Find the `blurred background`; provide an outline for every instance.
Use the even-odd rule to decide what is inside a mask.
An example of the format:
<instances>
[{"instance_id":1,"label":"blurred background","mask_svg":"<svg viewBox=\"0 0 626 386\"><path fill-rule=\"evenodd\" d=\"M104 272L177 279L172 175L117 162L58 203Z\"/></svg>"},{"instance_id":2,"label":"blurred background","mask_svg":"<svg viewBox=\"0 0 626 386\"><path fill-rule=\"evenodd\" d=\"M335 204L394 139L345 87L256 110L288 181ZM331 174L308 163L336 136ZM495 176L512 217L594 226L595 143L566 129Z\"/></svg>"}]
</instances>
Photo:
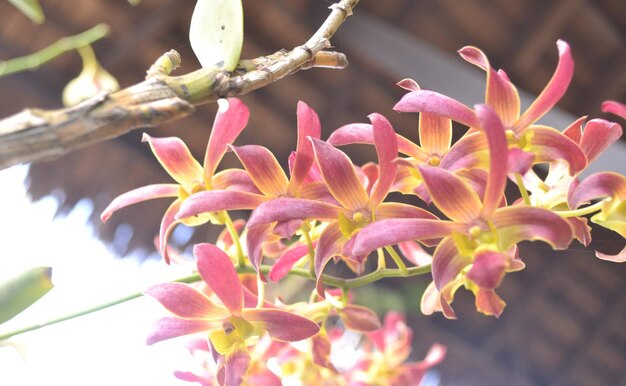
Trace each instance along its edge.
<instances>
[{"instance_id":1,"label":"blurred background","mask_svg":"<svg viewBox=\"0 0 626 386\"><path fill-rule=\"evenodd\" d=\"M251 122L237 143L267 145L283 162L296 143L296 101L303 100L319 112L325 136L345 123L366 122L368 113L379 112L387 116L399 133L417 140L417 115L394 113L392 107L405 92L394 85L402 78L412 77L424 88L440 91L471 105L484 101L484 73L463 61L454 51L471 44L484 50L494 67L503 68L524 95L523 103L526 107L548 82L557 63L556 39L563 39L570 44L576 65L574 79L558 109L543 121L561 130L580 115L625 121L600 113L600 104L607 99L626 101L626 2L619 0L464 0L363 0L332 40L336 50L346 53L351 65L343 71L320 69L305 70L242 98L251 110ZM357 300L382 312L389 308L404 310L414 330L414 355L419 359L434 341L448 345L448 358L438 367L442 385L626 385L626 280L626 266L598 261L591 250L575 243L568 252L554 252L541 243L531 243L521 248L527 270L507 276L500 292L509 305L499 320L475 313L472 297L461 291L455 303L459 321L449 321L439 316L425 317L419 314L419 298L428 281L421 279L386 281L357 293ZM103 226L98 216L112 198L137 186L170 181L145 144L140 143L142 129L116 139L81 150L54 161L31 165L25 182L30 199L54 201L51 217L64 218L79 205L88 234L104 240L108 255L149 261L157 259L152 243L168 200L136 205L117 213ZM199 67L188 43L187 32L195 1L143 0L137 8L122 0L41 0L47 22L37 27L6 2L0 2L0 60L5 60L37 51L64 36L79 33L103 21L111 26L111 35L93 46L100 63L125 87L139 82L155 59L172 47L180 52L184 62L178 74L189 72ZM242 58L253 58L304 43L329 13L330 0L244 0L245 40ZM29 107L60 108L62 88L82 70L79 55L69 52L37 69L0 79L0 118ZM216 107L206 104L188 118L145 131L154 136L179 136L188 144L198 159L202 159ZM593 169L626 172L625 144L621 140L609 155L597 161ZM180 226L172 240L182 250L216 230L203 228L194 233ZM607 253L621 250L624 242L609 232L595 232L593 247ZM31 243L37 243L45 230L26 224L8 228L0 237L4 244L15 238L11 232L27 235ZM372 160L372 150L363 145L345 149L358 163ZM7 197L8 176L0 190L7 211L11 205ZM237 165L232 155L226 156L225 165ZM61 236L49 243L72 243L72 237L63 242ZM18 184L25 173L12 171Z\"/></svg>"}]
</instances>

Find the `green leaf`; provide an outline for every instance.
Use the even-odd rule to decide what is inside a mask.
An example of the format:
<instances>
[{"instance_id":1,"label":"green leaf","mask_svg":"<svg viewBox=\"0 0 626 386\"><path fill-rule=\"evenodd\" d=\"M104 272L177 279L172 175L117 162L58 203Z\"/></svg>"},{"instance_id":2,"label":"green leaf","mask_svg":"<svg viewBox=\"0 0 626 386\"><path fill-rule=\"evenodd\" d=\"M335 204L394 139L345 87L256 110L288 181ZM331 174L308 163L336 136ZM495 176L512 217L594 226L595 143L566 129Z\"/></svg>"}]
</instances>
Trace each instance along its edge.
<instances>
[{"instance_id":1,"label":"green leaf","mask_svg":"<svg viewBox=\"0 0 626 386\"><path fill-rule=\"evenodd\" d=\"M243 44L243 12L241 0L198 0L192 16L189 35L191 46L203 68L219 68L228 71L233 71L238 64Z\"/></svg>"},{"instance_id":2,"label":"green leaf","mask_svg":"<svg viewBox=\"0 0 626 386\"><path fill-rule=\"evenodd\" d=\"M53 286L51 279L52 268L48 267L37 267L24 272L0 284L0 323L6 322L23 311L38 300L48 292Z\"/></svg>"},{"instance_id":3,"label":"green leaf","mask_svg":"<svg viewBox=\"0 0 626 386\"><path fill-rule=\"evenodd\" d=\"M38 0L9 0L9 2L15 6L19 10L32 21L37 24L40 24L44 22L45 18L44 14L41 8Z\"/></svg>"},{"instance_id":4,"label":"green leaf","mask_svg":"<svg viewBox=\"0 0 626 386\"><path fill-rule=\"evenodd\" d=\"M128 1L132 6L136 6L140 4L139 3L142 1L140 0L128 0Z\"/></svg>"}]
</instances>

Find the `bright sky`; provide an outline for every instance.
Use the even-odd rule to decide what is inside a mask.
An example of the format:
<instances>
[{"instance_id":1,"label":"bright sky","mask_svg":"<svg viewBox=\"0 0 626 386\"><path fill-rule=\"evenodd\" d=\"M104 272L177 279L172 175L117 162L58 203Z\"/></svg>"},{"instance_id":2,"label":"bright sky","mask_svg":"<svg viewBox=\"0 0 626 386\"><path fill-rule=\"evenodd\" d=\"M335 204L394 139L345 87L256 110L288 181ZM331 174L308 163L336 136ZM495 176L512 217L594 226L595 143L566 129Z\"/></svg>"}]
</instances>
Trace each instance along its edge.
<instances>
[{"instance_id":1,"label":"bright sky","mask_svg":"<svg viewBox=\"0 0 626 386\"><path fill-rule=\"evenodd\" d=\"M92 205L85 200L67 216L52 220L57 204L54 199L48 198L34 204L27 199L23 181L28 168L22 166L0 171L0 212L3 220L0 224L0 280L35 266L52 266L54 289L39 302L14 319L0 326L0 333L37 323L87 308L143 289L152 284L189 274L180 268L170 267L159 261L151 260L141 265L132 259L114 259L105 245L94 239L92 227L87 221ZM14 337L10 340L15 346L0 347L0 385L24 386L37 385L93 386L128 385L176 385L189 383L176 381L172 374L173 370L186 368L186 353L177 342L163 342L150 347L144 344L146 329L152 320L165 313L153 299L142 298L111 309Z\"/></svg>"}]
</instances>

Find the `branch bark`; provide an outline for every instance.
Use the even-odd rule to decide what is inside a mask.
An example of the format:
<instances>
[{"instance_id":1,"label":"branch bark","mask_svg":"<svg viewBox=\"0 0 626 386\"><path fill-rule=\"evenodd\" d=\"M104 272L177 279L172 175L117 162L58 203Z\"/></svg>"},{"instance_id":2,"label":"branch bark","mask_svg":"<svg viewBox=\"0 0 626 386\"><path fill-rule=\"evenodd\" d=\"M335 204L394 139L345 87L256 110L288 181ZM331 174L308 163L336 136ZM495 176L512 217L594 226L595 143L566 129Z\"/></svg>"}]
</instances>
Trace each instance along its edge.
<instances>
[{"instance_id":1,"label":"branch bark","mask_svg":"<svg viewBox=\"0 0 626 386\"><path fill-rule=\"evenodd\" d=\"M158 71L151 71L145 81L114 93L103 93L74 107L56 110L28 109L0 121L0 170L15 164L53 159L79 148L119 136L139 127L153 126L179 119L192 113L195 106L231 96L242 95L267 85L300 70L315 67L343 68L348 64L344 54L322 51L330 46L330 39L353 10L360 0L342 0L330 7L331 13L312 37L304 44L289 51L280 51L268 56L240 62L239 67L231 73L212 69L201 69L185 75L173 77Z\"/></svg>"}]
</instances>

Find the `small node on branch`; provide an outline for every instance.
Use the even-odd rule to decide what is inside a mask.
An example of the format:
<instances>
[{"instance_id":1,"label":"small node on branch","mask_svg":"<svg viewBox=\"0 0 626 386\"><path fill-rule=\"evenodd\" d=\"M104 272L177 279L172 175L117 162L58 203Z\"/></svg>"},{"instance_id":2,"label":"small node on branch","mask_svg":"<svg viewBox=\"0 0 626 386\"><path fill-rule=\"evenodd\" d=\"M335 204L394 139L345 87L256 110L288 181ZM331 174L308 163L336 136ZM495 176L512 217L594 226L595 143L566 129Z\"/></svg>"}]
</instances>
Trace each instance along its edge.
<instances>
[{"instance_id":1,"label":"small node on branch","mask_svg":"<svg viewBox=\"0 0 626 386\"><path fill-rule=\"evenodd\" d=\"M146 79L148 79L158 75L169 75L173 71L179 67L181 63L181 56L176 50L172 49L164 54L156 60L154 64L149 68L146 75Z\"/></svg>"}]
</instances>

